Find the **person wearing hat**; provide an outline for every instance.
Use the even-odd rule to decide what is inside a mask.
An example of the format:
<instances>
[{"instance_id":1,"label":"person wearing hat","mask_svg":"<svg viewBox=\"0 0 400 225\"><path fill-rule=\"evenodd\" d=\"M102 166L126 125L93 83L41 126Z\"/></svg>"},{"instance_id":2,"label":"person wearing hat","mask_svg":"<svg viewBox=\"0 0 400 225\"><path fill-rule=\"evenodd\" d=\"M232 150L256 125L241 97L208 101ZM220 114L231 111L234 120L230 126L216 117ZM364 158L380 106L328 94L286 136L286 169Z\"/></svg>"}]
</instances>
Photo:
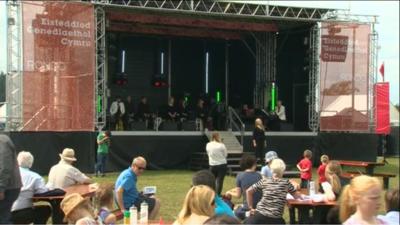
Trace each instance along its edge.
<instances>
[{"instance_id":1,"label":"person wearing hat","mask_svg":"<svg viewBox=\"0 0 400 225\"><path fill-rule=\"evenodd\" d=\"M87 184L92 183L92 180L78 169L73 166L72 167L72 163L76 161L74 150L70 148L65 148L62 153L63 154L59 154L61 159L58 164L55 165L51 168L49 173L47 186L51 189L56 188L63 188L71 186L77 184Z\"/></svg>"},{"instance_id":2,"label":"person wearing hat","mask_svg":"<svg viewBox=\"0 0 400 225\"><path fill-rule=\"evenodd\" d=\"M94 219L95 215L89 203L89 199L83 198L80 194L76 193L72 193L74 194L67 195L62 201L60 205L60 207L64 213L65 215L64 221L68 223L68 224L83 225L96 225L100 224Z\"/></svg>"},{"instance_id":3,"label":"person wearing hat","mask_svg":"<svg viewBox=\"0 0 400 225\"><path fill-rule=\"evenodd\" d=\"M265 161L266 165L262 167L260 172L263 177L265 178L272 177L272 173L269 167L269 165L272 161L273 160L278 158L278 156L276 152L274 151L268 151L265 155Z\"/></svg>"}]
</instances>

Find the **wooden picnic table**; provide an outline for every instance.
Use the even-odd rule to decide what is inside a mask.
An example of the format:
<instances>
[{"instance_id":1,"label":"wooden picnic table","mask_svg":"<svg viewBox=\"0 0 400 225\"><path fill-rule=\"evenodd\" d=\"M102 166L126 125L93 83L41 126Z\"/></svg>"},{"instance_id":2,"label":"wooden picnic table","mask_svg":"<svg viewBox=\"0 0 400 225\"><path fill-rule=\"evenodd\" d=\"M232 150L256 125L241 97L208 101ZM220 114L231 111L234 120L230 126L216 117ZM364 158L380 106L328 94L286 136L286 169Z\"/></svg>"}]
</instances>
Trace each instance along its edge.
<instances>
[{"instance_id":1,"label":"wooden picnic table","mask_svg":"<svg viewBox=\"0 0 400 225\"><path fill-rule=\"evenodd\" d=\"M335 206L339 203L336 201L326 201L316 202L311 199L306 200L294 199L289 199L288 198L287 203L289 210L289 214L290 224L295 224L296 222L296 208L298 212L297 216L298 220L298 222L306 222L307 224L309 218L304 218L304 215L300 215L300 211L307 211L311 208L314 212L316 208L321 207L328 207L330 208ZM302 189L299 191L303 194L308 195L308 190L306 189ZM319 220L314 222L319 223Z\"/></svg>"},{"instance_id":2,"label":"wooden picnic table","mask_svg":"<svg viewBox=\"0 0 400 225\"><path fill-rule=\"evenodd\" d=\"M78 193L83 197L93 197L97 189L98 188L94 185L84 184L77 184L79 185L75 185L68 187L62 189L67 193L65 195L55 196L34 196L32 199L34 202L43 201L49 202L52 208L52 216L53 224L64 224L63 217L64 219L64 214L60 208L60 204L64 197L70 194L74 193Z\"/></svg>"},{"instance_id":3,"label":"wooden picnic table","mask_svg":"<svg viewBox=\"0 0 400 225\"><path fill-rule=\"evenodd\" d=\"M342 160L338 160L341 165L344 166L358 167L365 168L365 173L371 176L375 175L374 174L374 171L375 167L379 166L383 166L386 164L383 162L372 162L358 161Z\"/></svg>"}]
</instances>

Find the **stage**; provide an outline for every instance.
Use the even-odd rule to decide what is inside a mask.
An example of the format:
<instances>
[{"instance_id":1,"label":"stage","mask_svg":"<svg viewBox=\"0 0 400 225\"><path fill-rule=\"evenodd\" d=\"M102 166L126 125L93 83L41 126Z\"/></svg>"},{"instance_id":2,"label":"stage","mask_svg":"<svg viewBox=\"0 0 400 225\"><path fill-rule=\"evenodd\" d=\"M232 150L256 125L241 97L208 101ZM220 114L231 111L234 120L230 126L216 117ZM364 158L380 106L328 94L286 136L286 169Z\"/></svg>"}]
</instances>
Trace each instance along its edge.
<instances>
[{"instance_id":1,"label":"stage","mask_svg":"<svg viewBox=\"0 0 400 225\"><path fill-rule=\"evenodd\" d=\"M205 146L208 140L204 132L192 132L184 131L174 132L170 131L148 132L118 132L112 132L110 153L107 167L108 171L120 171L129 166L133 157L141 155L147 159L149 164L148 169L189 169L192 154L196 152L205 152ZM327 153L331 159L375 161L377 154L377 136L373 134L296 132L266 132L267 142L267 150L274 150L289 165L293 166L300 160L305 149L312 149L314 156L313 161L315 166L319 165L319 156ZM23 150L31 152L36 158L32 169L43 175L48 174L50 167L59 161L59 155L66 146L75 149L78 161L74 164L79 168L88 173L92 173L94 168L96 153L96 133L92 132L12 132L8 133L19 151ZM246 132L244 138L244 153L253 151L251 147L252 133ZM237 139L241 134L236 132Z\"/></svg>"}]
</instances>

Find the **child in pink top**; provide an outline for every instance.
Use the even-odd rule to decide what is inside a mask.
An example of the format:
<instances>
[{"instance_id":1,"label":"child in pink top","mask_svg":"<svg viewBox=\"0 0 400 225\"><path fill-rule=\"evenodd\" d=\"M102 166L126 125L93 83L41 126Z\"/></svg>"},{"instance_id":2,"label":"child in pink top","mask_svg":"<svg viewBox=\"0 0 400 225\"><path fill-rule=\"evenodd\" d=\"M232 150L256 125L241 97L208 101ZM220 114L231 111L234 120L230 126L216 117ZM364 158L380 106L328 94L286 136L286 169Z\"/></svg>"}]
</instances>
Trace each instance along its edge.
<instances>
[{"instance_id":1,"label":"child in pink top","mask_svg":"<svg viewBox=\"0 0 400 225\"><path fill-rule=\"evenodd\" d=\"M323 194L323 190L321 184L327 180L325 176L325 170L327 165L329 161L329 157L326 155L322 155L320 159L321 163L321 164L318 169L317 172L319 176L319 189Z\"/></svg>"},{"instance_id":2,"label":"child in pink top","mask_svg":"<svg viewBox=\"0 0 400 225\"><path fill-rule=\"evenodd\" d=\"M312 156L312 153L309 149L305 150L303 154L304 158L297 164L297 168L299 169L301 178L301 183L300 187L303 188L308 188L309 181L311 180L312 176L312 164L311 160L310 160Z\"/></svg>"}]
</instances>

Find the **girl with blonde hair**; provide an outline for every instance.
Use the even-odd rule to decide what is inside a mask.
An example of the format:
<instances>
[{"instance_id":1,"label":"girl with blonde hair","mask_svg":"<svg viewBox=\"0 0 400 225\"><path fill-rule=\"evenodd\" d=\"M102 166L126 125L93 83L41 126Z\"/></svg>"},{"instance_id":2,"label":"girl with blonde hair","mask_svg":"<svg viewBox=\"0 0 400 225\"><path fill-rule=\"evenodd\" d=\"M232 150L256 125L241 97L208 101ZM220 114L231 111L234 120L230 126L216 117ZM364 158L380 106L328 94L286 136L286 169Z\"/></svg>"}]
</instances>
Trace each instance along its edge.
<instances>
[{"instance_id":1,"label":"girl with blonde hair","mask_svg":"<svg viewBox=\"0 0 400 225\"><path fill-rule=\"evenodd\" d=\"M203 185L198 185L192 187L187 193L181 210L176 221L172 224L177 225L181 225L202 224L214 214L215 200L214 202L215 193L212 189L207 186Z\"/></svg>"},{"instance_id":2,"label":"girl with blonde hair","mask_svg":"<svg viewBox=\"0 0 400 225\"><path fill-rule=\"evenodd\" d=\"M377 214L381 206L381 199L382 185L380 181L376 178L370 176L362 175L357 177L353 178L350 184L345 186L341 195L340 212L340 219L344 225L363 224L387 224L382 220L377 218Z\"/></svg>"},{"instance_id":3,"label":"girl with blonde hair","mask_svg":"<svg viewBox=\"0 0 400 225\"><path fill-rule=\"evenodd\" d=\"M255 150L255 154L258 161L262 162L264 155L264 150L266 146L266 142L265 129L263 122L260 118L257 118L255 121L255 127L253 131L253 137L252 144Z\"/></svg>"}]
</instances>

